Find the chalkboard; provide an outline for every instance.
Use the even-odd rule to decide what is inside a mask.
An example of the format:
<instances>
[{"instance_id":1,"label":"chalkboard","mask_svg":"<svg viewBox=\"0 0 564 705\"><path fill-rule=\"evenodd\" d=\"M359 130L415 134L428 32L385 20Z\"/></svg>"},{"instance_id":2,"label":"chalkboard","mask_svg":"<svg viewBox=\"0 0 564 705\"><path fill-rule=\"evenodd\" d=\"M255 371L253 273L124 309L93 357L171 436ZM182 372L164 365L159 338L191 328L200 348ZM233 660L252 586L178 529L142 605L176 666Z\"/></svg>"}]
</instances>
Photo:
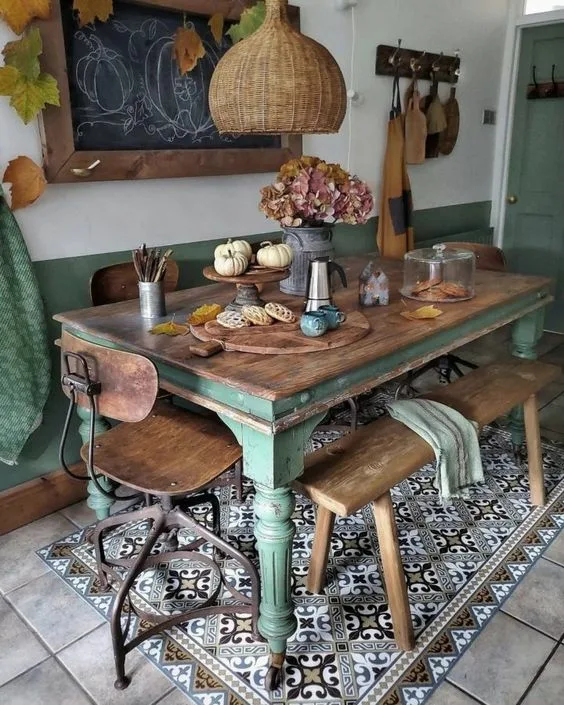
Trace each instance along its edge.
<instances>
[{"instance_id":1,"label":"chalkboard","mask_svg":"<svg viewBox=\"0 0 564 705\"><path fill-rule=\"evenodd\" d=\"M213 70L221 57L230 47L230 40L224 37L219 47L208 28L208 18L118 0L114 0L114 13L106 23L99 22L80 28L72 8L73 0L60 0L64 33L75 149L79 151L114 150L145 150L251 148L281 148L281 138L276 136L244 135L219 135L209 112L208 91ZM197 31L204 43L206 54L193 71L181 77L174 56L173 45L175 30L184 24Z\"/></svg>"}]
</instances>

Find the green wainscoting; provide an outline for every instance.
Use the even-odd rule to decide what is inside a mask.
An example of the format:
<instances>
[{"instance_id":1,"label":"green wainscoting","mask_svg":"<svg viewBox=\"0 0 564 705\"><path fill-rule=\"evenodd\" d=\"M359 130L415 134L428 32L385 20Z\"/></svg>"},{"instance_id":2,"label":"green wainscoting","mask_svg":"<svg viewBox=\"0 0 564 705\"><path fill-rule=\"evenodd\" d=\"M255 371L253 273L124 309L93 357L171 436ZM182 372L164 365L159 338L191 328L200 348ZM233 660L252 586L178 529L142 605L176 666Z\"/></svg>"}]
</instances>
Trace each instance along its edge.
<instances>
[{"instance_id":1,"label":"green wainscoting","mask_svg":"<svg viewBox=\"0 0 564 705\"><path fill-rule=\"evenodd\" d=\"M129 259L129 250L103 254L35 262L36 272L44 299L51 340L55 340L61 331L51 317L56 313L89 306L89 280L93 272L104 266ZM58 443L66 406L59 387L60 364L58 350L53 346L52 390L44 414L44 422L28 441L17 466L0 465L0 491L58 469ZM492 239L489 224L491 202L479 202L418 211L414 214L417 246L424 246L443 239L461 239L488 243ZM208 283L200 272L211 260L214 249L222 240L173 245L174 257L180 268L179 288L189 288ZM337 226L335 236L335 246L338 257L366 253L376 250L375 237L378 222L374 217L364 226ZM78 418L69 436L68 459L77 460L79 445L77 428ZM279 233L272 232L247 238L253 242L280 236Z\"/></svg>"}]
</instances>

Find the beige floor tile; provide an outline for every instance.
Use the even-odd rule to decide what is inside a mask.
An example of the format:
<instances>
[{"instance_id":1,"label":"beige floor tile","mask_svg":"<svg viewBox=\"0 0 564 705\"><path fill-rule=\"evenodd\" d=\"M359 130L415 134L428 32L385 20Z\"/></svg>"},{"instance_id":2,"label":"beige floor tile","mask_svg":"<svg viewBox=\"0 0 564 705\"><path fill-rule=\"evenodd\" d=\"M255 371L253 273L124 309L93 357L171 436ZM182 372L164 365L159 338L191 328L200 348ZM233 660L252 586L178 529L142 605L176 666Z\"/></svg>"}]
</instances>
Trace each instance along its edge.
<instances>
[{"instance_id":1,"label":"beige floor tile","mask_svg":"<svg viewBox=\"0 0 564 705\"><path fill-rule=\"evenodd\" d=\"M544 633L558 640L564 635L564 568L549 561L541 559L519 584L513 593L503 605L503 611L538 629Z\"/></svg>"},{"instance_id":2,"label":"beige floor tile","mask_svg":"<svg viewBox=\"0 0 564 705\"><path fill-rule=\"evenodd\" d=\"M549 429L543 427L541 422L541 435L542 439L554 442L555 441L564 444L564 433L563 433Z\"/></svg>"},{"instance_id":3,"label":"beige floor tile","mask_svg":"<svg viewBox=\"0 0 564 705\"><path fill-rule=\"evenodd\" d=\"M522 624L505 614L499 612L485 628L481 634L466 652L450 673L448 679L469 694L489 705L515 705L549 655L555 644L553 640Z\"/></svg>"},{"instance_id":4,"label":"beige floor tile","mask_svg":"<svg viewBox=\"0 0 564 705\"><path fill-rule=\"evenodd\" d=\"M86 499L59 511L61 514L77 526L83 528L92 524L96 523L97 519L94 511L87 506ZM114 514L125 509L140 500L134 500L118 501L112 506L110 514Z\"/></svg>"},{"instance_id":5,"label":"beige floor tile","mask_svg":"<svg viewBox=\"0 0 564 705\"><path fill-rule=\"evenodd\" d=\"M559 534L553 541L550 546L545 553L544 556L549 559L564 566L564 529L561 529Z\"/></svg>"},{"instance_id":6,"label":"beige floor tile","mask_svg":"<svg viewBox=\"0 0 564 705\"><path fill-rule=\"evenodd\" d=\"M186 705L190 702L188 699L179 689L175 688L174 690L167 695L161 700L158 701L158 705Z\"/></svg>"},{"instance_id":7,"label":"beige floor tile","mask_svg":"<svg viewBox=\"0 0 564 705\"><path fill-rule=\"evenodd\" d=\"M130 652L126 658L126 674L132 678L130 686L122 691L114 689L115 674L109 625L103 625L60 652L58 658L93 699L100 705L153 705L171 689L171 682L137 650Z\"/></svg>"},{"instance_id":8,"label":"beige floor tile","mask_svg":"<svg viewBox=\"0 0 564 705\"><path fill-rule=\"evenodd\" d=\"M560 646L542 672L523 702L522 705L559 705L564 702L564 646Z\"/></svg>"},{"instance_id":9,"label":"beige floor tile","mask_svg":"<svg viewBox=\"0 0 564 705\"><path fill-rule=\"evenodd\" d=\"M75 526L64 517L55 513L27 525L0 537L0 564L3 568L0 572L0 592L5 593L18 587L47 572L48 568L35 553L36 550L76 530Z\"/></svg>"},{"instance_id":10,"label":"beige floor tile","mask_svg":"<svg viewBox=\"0 0 564 705\"><path fill-rule=\"evenodd\" d=\"M51 658L16 678L9 683L0 688L0 702L6 705L91 705L90 699L56 661L52 656Z\"/></svg>"},{"instance_id":11,"label":"beige floor tile","mask_svg":"<svg viewBox=\"0 0 564 705\"><path fill-rule=\"evenodd\" d=\"M551 353L564 344L564 336L560 334L547 332L546 331L537 346L537 353L540 358ZM562 358L564 361L564 353Z\"/></svg>"},{"instance_id":12,"label":"beige floor tile","mask_svg":"<svg viewBox=\"0 0 564 705\"><path fill-rule=\"evenodd\" d=\"M56 652L106 621L98 613L83 600L54 573L50 573L36 579L7 595L7 599L24 619L43 640L52 651Z\"/></svg>"},{"instance_id":13,"label":"beige floor tile","mask_svg":"<svg viewBox=\"0 0 564 705\"><path fill-rule=\"evenodd\" d=\"M560 403L556 401L564 394L564 381L558 381L551 383L541 390L537 396L539 407L541 409L551 402Z\"/></svg>"},{"instance_id":14,"label":"beige floor tile","mask_svg":"<svg viewBox=\"0 0 564 705\"><path fill-rule=\"evenodd\" d=\"M0 597L0 685L5 683L49 657L49 653L37 639L12 608ZM0 703L9 703L10 701L4 700L0 697Z\"/></svg>"},{"instance_id":15,"label":"beige floor tile","mask_svg":"<svg viewBox=\"0 0 564 705\"><path fill-rule=\"evenodd\" d=\"M542 356L543 361L558 365L564 365L564 343L559 345Z\"/></svg>"},{"instance_id":16,"label":"beige floor tile","mask_svg":"<svg viewBox=\"0 0 564 705\"><path fill-rule=\"evenodd\" d=\"M433 695L426 703L426 705L477 705L477 701L468 695L462 692L452 685L445 681L437 690Z\"/></svg>"}]
</instances>

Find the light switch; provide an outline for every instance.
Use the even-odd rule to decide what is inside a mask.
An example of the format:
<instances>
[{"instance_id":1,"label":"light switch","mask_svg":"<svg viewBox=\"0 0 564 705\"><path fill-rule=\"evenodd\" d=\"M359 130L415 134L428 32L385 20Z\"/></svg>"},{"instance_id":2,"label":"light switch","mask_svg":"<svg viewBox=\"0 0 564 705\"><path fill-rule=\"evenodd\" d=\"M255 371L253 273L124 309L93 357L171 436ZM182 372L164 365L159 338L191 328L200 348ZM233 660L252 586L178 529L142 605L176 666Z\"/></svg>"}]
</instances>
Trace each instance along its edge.
<instances>
[{"instance_id":1,"label":"light switch","mask_svg":"<svg viewBox=\"0 0 564 705\"><path fill-rule=\"evenodd\" d=\"M487 125L496 125L496 110L486 109L483 112L482 124Z\"/></svg>"}]
</instances>

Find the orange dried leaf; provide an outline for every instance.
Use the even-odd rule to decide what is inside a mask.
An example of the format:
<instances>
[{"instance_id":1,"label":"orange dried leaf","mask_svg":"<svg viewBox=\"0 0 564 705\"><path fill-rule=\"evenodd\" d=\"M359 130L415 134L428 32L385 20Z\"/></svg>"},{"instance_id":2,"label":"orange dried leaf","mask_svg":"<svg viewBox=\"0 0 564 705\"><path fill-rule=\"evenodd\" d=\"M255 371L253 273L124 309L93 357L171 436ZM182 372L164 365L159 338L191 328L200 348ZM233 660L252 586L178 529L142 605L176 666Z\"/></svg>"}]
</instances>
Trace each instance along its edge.
<instances>
[{"instance_id":1,"label":"orange dried leaf","mask_svg":"<svg viewBox=\"0 0 564 705\"><path fill-rule=\"evenodd\" d=\"M189 318L188 323L192 325L202 325L210 321L215 320L218 314L222 312L222 307L217 304L205 304L195 310Z\"/></svg>"},{"instance_id":2,"label":"orange dried leaf","mask_svg":"<svg viewBox=\"0 0 564 705\"><path fill-rule=\"evenodd\" d=\"M94 23L96 19L102 22L106 22L113 13L113 0L74 0L73 5L73 9L78 12L79 26Z\"/></svg>"},{"instance_id":3,"label":"orange dried leaf","mask_svg":"<svg viewBox=\"0 0 564 705\"><path fill-rule=\"evenodd\" d=\"M208 23L212 34L217 44L220 45L222 40L223 35L224 23L224 16L220 13L215 13L210 19Z\"/></svg>"},{"instance_id":4,"label":"orange dried leaf","mask_svg":"<svg viewBox=\"0 0 564 705\"><path fill-rule=\"evenodd\" d=\"M156 325L152 328L149 332L154 335L165 335L173 337L178 336L183 336L188 334L189 330L188 326L175 323L172 319L171 321L164 323Z\"/></svg>"},{"instance_id":5,"label":"orange dried leaf","mask_svg":"<svg viewBox=\"0 0 564 705\"><path fill-rule=\"evenodd\" d=\"M16 34L21 34L25 28L33 18L48 19L50 14L51 6L50 0L0 0L0 17L2 17Z\"/></svg>"},{"instance_id":6,"label":"orange dried leaf","mask_svg":"<svg viewBox=\"0 0 564 705\"><path fill-rule=\"evenodd\" d=\"M46 181L44 174L43 169L29 158L25 156L20 156L14 160L10 161L3 177L3 183L11 183L11 206L12 210L23 208L33 203L41 196L45 189Z\"/></svg>"},{"instance_id":7,"label":"orange dried leaf","mask_svg":"<svg viewBox=\"0 0 564 705\"><path fill-rule=\"evenodd\" d=\"M175 56L181 76L193 70L199 60L205 57L206 51L201 39L195 30L182 27L176 29L174 45Z\"/></svg>"},{"instance_id":8,"label":"orange dried leaf","mask_svg":"<svg viewBox=\"0 0 564 705\"><path fill-rule=\"evenodd\" d=\"M433 319L439 317L444 312L433 305L428 305L412 311L403 311L400 315L409 320L420 320Z\"/></svg>"}]
</instances>

